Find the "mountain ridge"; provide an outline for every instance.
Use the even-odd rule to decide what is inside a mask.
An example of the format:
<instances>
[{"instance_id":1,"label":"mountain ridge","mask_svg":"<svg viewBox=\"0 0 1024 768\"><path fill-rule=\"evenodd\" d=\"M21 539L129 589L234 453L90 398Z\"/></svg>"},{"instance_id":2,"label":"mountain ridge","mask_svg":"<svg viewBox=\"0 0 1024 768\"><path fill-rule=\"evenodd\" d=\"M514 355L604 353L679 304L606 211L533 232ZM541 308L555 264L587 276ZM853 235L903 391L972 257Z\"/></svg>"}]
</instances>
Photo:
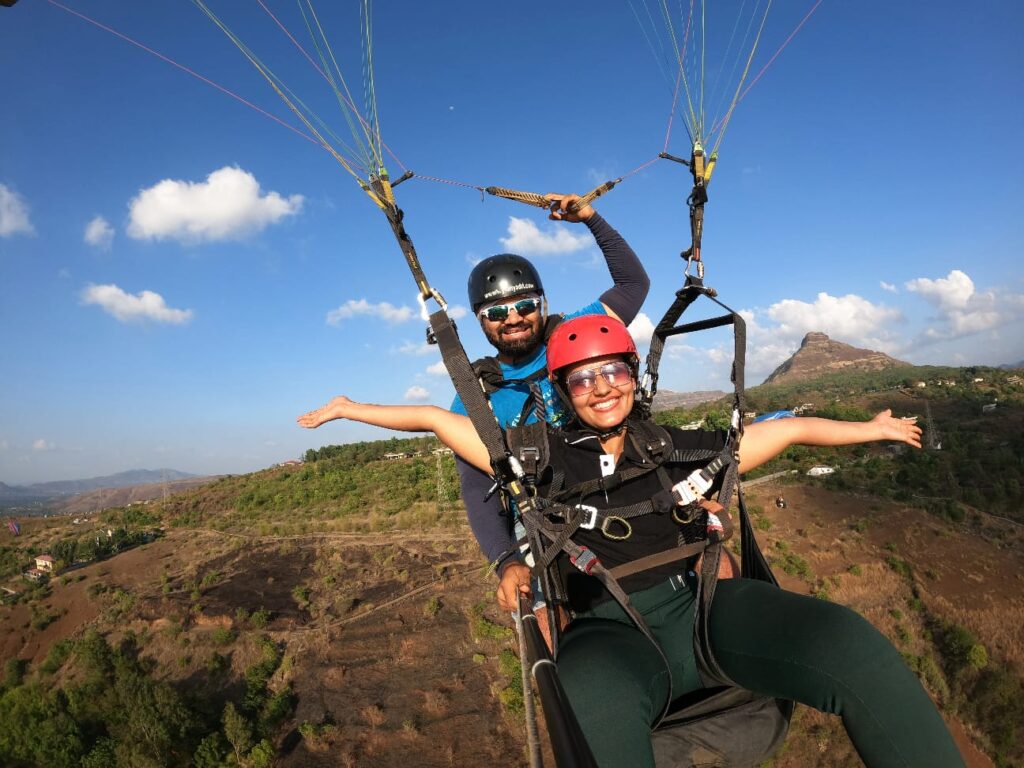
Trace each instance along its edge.
<instances>
[{"instance_id":1,"label":"mountain ridge","mask_svg":"<svg viewBox=\"0 0 1024 768\"><path fill-rule=\"evenodd\" d=\"M845 370L875 371L898 367L910 367L911 363L893 358L881 352L860 348L830 339L824 332L810 332L805 335L798 350L771 373L762 384L786 383L817 378L821 376Z\"/></svg>"},{"instance_id":2,"label":"mountain ridge","mask_svg":"<svg viewBox=\"0 0 1024 768\"><path fill-rule=\"evenodd\" d=\"M16 485L0 482L0 507L40 504L62 497L68 497L103 489L117 489L194 479L197 475L167 468L153 470L141 469L128 470L110 475L66 481L53 481L23 485Z\"/></svg>"}]
</instances>

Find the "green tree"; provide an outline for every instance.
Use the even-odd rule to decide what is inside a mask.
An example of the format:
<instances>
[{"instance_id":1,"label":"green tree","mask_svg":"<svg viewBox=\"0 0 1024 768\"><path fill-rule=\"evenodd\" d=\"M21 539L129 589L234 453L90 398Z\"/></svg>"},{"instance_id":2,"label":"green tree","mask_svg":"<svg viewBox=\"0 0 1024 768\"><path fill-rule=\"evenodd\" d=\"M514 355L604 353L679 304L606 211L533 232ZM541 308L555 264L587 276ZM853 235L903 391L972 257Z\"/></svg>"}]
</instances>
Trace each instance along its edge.
<instances>
[{"instance_id":1,"label":"green tree","mask_svg":"<svg viewBox=\"0 0 1024 768\"><path fill-rule=\"evenodd\" d=\"M236 760L241 766L244 758L252 748L254 743L251 724L243 715L239 713L232 702L228 702L224 709L223 718L224 732L234 751Z\"/></svg>"},{"instance_id":2,"label":"green tree","mask_svg":"<svg viewBox=\"0 0 1024 768\"><path fill-rule=\"evenodd\" d=\"M22 659L12 658L5 661L5 669L4 678L2 686L3 690L14 688L21 685L24 679L27 662Z\"/></svg>"},{"instance_id":3,"label":"green tree","mask_svg":"<svg viewBox=\"0 0 1024 768\"><path fill-rule=\"evenodd\" d=\"M74 719L69 716L65 699L59 692L47 693L37 685L17 687L7 691L0 698L0 765L24 764L52 768L77 768L85 750L80 730Z\"/></svg>"},{"instance_id":4,"label":"green tree","mask_svg":"<svg viewBox=\"0 0 1024 768\"><path fill-rule=\"evenodd\" d=\"M200 743L193 756L193 765L197 768L221 768L224 763L224 758L231 748L222 734L218 731L206 736Z\"/></svg>"}]
</instances>

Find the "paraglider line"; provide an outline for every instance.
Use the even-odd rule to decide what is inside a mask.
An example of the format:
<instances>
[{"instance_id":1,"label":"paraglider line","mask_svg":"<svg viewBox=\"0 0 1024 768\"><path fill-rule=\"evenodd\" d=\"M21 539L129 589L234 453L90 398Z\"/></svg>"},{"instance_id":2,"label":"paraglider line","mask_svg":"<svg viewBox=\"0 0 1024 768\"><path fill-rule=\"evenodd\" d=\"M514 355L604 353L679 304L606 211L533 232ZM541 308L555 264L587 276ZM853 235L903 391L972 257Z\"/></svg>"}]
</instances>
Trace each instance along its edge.
<instances>
[{"instance_id":1,"label":"paraglider line","mask_svg":"<svg viewBox=\"0 0 1024 768\"><path fill-rule=\"evenodd\" d=\"M95 26L133 45L175 67L231 97L248 107L281 125L313 144L319 146L324 146L323 144L294 126L289 124L277 117L226 88L151 48L100 22L93 19L54 0L47 0L50 4Z\"/></svg>"},{"instance_id":2,"label":"paraglider line","mask_svg":"<svg viewBox=\"0 0 1024 768\"><path fill-rule=\"evenodd\" d=\"M817 1L762 68L742 92L733 105L733 108L740 103L781 53L788 45L821 4L822 0ZM727 119L730 115L726 115L714 125L711 131L712 135L719 128L723 120Z\"/></svg>"},{"instance_id":3,"label":"paraglider line","mask_svg":"<svg viewBox=\"0 0 1024 768\"><path fill-rule=\"evenodd\" d=\"M823 0L818 0L815 4L799 23L793 31L754 78L740 96L740 101L758 81L783 50L795 36L820 5Z\"/></svg>"}]
</instances>

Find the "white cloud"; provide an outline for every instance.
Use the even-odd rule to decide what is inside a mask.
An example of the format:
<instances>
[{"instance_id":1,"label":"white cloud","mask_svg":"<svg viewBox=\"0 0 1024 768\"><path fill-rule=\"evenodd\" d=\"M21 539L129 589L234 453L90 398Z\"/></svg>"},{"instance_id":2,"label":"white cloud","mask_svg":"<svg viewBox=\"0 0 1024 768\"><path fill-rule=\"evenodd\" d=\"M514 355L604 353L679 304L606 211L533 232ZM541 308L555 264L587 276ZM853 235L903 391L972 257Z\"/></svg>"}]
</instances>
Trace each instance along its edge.
<instances>
[{"instance_id":1,"label":"white cloud","mask_svg":"<svg viewBox=\"0 0 1024 768\"><path fill-rule=\"evenodd\" d=\"M342 320L350 319L357 316L369 316L381 319L391 324L396 324L408 321L414 316L414 311L407 306L397 307L387 302L372 304L363 298L359 300L349 300L337 308L328 312L326 318L327 324L336 326L340 324Z\"/></svg>"},{"instance_id":2,"label":"white cloud","mask_svg":"<svg viewBox=\"0 0 1024 768\"><path fill-rule=\"evenodd\" d=\"M108 222L101 216L96 216L87 224L84 234L84 241L88 244L99 248L103 250L110 250L115 233L114 230Z\"/></svg>"},{"instance_id":3,"label":"white cloud","mask_svg":"<svg viewBox=\"0 0 1024 768\"><path fill-rule=\"evenodd\" d=\"M167 306L163 297L152 291L144 290L137 294L129 294L116 285L97 285L89 284L81 293L82 302L87 305L98 305L106 312L122 322L143 321L147 320L161 323L180 324L187 323L193 316L192 310L173 309Z\"/></svg>"},{"instance_id":4,"label":"white cloud","mask_svg":"<svg viewBox=\"0 0 1024 768\"><path fill-rule=\"evenodd\" d=\"M34 441L32 445L32 450L38 452L44 452L56 450L56 444L41 438Z\"/></svg>"},{"instance_id":5,"label":"white cloud","mask_svg":"<svg viewBox=\"0 0 1024 768\"><path fill-rule=\"evenodd\" d=\"M638 347L649 345L653 337L655 326L649 316L640 311L628 327L629 331Z\"/></svg>"},{"instance_id":6,"label":"white cloud","mask_svg":"<svg viewBox=\"0 0 1024 768\"><path fill-rule=\"evenodd\" d=\"M906 289L917 293L934 305L945 311L966 309L975 291L974 283L967 274L959 270L952 270L947 277L933 280L928 278L920 278L909 281L905 284Z\"/></svg>"},{"instance_id":7,"label":"white cloud","mask_svg":"<svg viewBox=\"0 0 1024 768\"><path fill-rule=\"evenodd\" d=\"M554 255L571 253L582 250L592 243L592 238L585 233L574 234L563 226L550 228L548 232L542 232L533 221L509 216L508 237L499 238L506 250L524 255Z\"/></svg>"},{"instance_id":8,"label":"white cloud","mask_svg":"<svg viewBox=\"0 0 1024 768\"><path fill-rule=\"evenodd\" d=\"M429 400L430 394L428 390L418 385L413 385L405 393L404 398L406 401L415 402L424 402Z\"/></svg>"},{"instance_id":9,"label":"white cloud","mask_svg":"<svg viewBox=\"0 0 1024 768\"><path fill-rule=\"evenodd\" d=\"M807 332L820 331L846 343L857 344L873 343L878 348L886 344L891 335L890 326L903 320L902 313L897 309L875 304L853 293L838 298L822 291L813 303L790 299L785 299L769 307L766 315L780 325L771 331L773 336L794 339L802 338Z\"/></svg>"},{"instance_id":10,"label":"white cloud","mask_svg":"<svg viewBox=\"0 0 1024 768\"><path fill-rule=\"evenodd\" d=\"M19 195L4 184L0 183L0 237L5 237L17 234L34 234L34 228L29 218L29 210L27 205Z\"/></svg>"},{"instance_id":11,"label":"white cloud","mask_svg":"<svg viewBox=\"0 0 1024 768\"><path fill-rule=\"evenodd\" d=\"M432 376L447 376L448 372L443 361L443 359L427 367L426 373Z\"/></svg>"},{"instance_id":12,"label":"white cloud","mask_svg":"<svg viewBox=\"0 0 1024 768\"><path fill-rule=\"evenodd\" d=\"M439 353L439 348L435 345L427 344L425 341L421 342L405 341L399 346L392 349L392 351L403 355L422 356L428 355L434 353Z\"/></svg>"},{"instance_id":13,"label":"white cloud","mask_svg":"<svg viewBox=\"0 0 1024 768\"><path fill-rule=\"evenodd\" d=\"M900 346L892 326L903 321L902 313L894 308L874 304L854 294L838 297L821 292L813 303L792 299L781 300L762 311L740 310L746 324L747 338L746 371L748 383L759 381L795 352L806 333L813 331L823 332L838 341L860 347L896 354ZM732 345L721 345L716 354L722 360L732 360Z\"/></svg>"},{"instance_id":14,"label":"white cloud","mask_svg":"<svg viewBox=\"0 0 1024 768\"><path fill-rule=\"evenodd\" d=\"M1020 318L1024 312L1024 296L1019 294L999 293L994 291L978 292L972 279L960 270L952 270L946 277L937 279L917 278L904 284L907 290L918 294L937 309L939 314L934 319L935 324L924 331L922 340L936 340L954 339L992 329Z\"/></svg>"},{"instance_id":15,"label":"white cloud","mask_svg":"<svg viewBox=\"0 0 1024 768\"><path fill-rule=\"evenodd\" d=\"M898 293L897 287L893 284L888 283L884 281L880 281L880 287L884 290L888 292L894 293Z\"/></svg>"},{"instance_id":16,"label":"white cloud","mask_svg":"<svg viewBox=\"0 0 1024 768\"><path fill-rule=\"evenodd\" d=\"M253 175L236 167L225 167L211 173L203 183L166 179L147 189L143 189L129 204L130 218L128 233L132 238L153 240L174 239L186 242L196 242L243 238L256 233L288 216L295 215L301 210L304 198L299 194L285 198L273 191L264 193Z\"/></svg>"}]
</instances>

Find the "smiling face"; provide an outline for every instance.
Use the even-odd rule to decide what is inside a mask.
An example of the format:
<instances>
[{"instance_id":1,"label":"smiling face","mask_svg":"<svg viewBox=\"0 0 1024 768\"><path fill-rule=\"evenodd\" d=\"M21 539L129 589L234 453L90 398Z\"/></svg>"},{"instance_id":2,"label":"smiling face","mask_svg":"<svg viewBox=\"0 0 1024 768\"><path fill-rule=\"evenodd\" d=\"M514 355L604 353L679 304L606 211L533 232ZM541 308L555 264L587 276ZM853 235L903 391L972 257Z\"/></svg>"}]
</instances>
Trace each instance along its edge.
<instances>
[{"instance_id":1,"label":"smiling face","mask_svg":"<svg viewBox=\"0 0 1024 768\"><path fill-rule=\"evenodd\" d=\"M542 301L532 310L521 316L514 305L523 298L537 297L535 293L530 293L513 296L495 303L508 306L507 318L500 320L490 320L485 316L486 305L478 313L482 329L489 342L499 351L499 359L509 362L532 355L541 344L544 315Z\"/></svg>"},{"instance_id":2,"label":"smiling face","mask_svg":"<svg viewBox=\"0 0 1024 768\"><path fill-rule=\"evenodd\" d=\"M572 406L580 421L600 432L612 431L625 421L633 408L635 382L632 367L618 354L588 360L560 371L564 388L571 398Z\"/></svg>"}]
</instances>

